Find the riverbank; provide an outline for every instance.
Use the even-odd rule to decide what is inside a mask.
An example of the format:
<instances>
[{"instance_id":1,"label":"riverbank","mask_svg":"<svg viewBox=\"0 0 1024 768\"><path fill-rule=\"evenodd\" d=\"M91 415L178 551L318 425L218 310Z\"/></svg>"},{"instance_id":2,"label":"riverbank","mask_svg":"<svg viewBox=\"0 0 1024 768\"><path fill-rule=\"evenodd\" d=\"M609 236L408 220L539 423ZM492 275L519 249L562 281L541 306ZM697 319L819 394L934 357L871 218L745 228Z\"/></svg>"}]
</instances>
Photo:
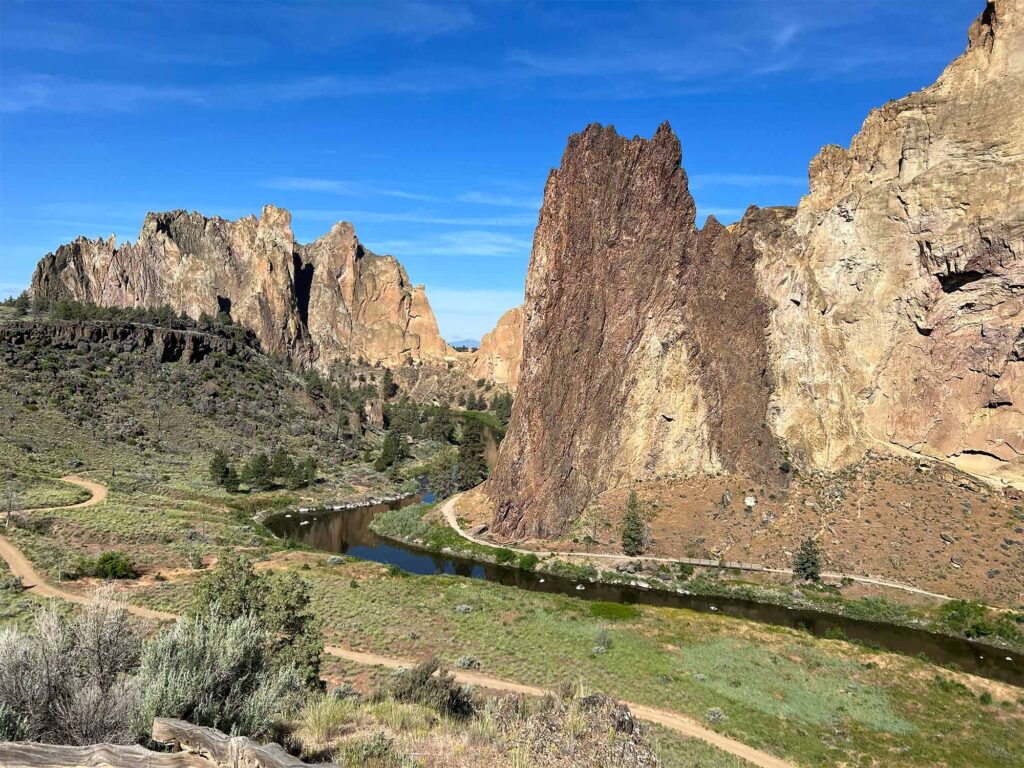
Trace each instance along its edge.
<instances>
[{"instance_id":1,"label":"riverbank","mask_svg":"<svg viewBox=\"0 0 1024 768\"><path fill-rule=\"evenodd\" d=\"M788 581L761 584L742 577L742 572L733 569L639 558L630 559L622 571L599 558L576 555L570 558L551 553L532 552L487 545L476 540L465 538L447 522L440 505L416 505L375 515L369 526L376 535L427 552L577 581L582 585L590 584L624 588L654 595L709 598L765 604L794 612L809 611L841 619L890 625L973 643L980 655L1007 652L1012 656L1024 653L1024 614L992 610L978 603L956 600L910 604L879 596L848 598L842 592L851 585L841 582L819 584ZM839 626L823 629L826 636L843 639L846 631Z\"/></svg>"}]
</instances>

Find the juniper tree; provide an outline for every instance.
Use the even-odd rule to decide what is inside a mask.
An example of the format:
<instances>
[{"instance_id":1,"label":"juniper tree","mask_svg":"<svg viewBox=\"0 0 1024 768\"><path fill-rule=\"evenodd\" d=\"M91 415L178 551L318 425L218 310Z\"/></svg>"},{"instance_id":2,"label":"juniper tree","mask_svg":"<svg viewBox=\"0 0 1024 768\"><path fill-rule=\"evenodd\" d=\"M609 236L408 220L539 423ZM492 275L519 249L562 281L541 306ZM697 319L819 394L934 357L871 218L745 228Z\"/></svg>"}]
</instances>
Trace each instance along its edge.
<instances>
[{"instance_id":1,"label":"juniper tree","mask_svg":"<svg viewBox=\"0 0 1024 768\"><path fill-rule=\"evenodd\" d=\"M793 569L796 575L807 581L819 581L821 576L822 562L822 552L816 542L807 537L802 543L793 560Z\"/></svg>"},{"instance_id":2,"label":"juniper tree","mask_svg":"<svg viewBox=\"0 0 1024 768\"><path fill-rule=\"evenodd\" d=\"M622 547L625 554L631 556L638 556L644 553L645 545L645 526L641 513L640 503L635 490L629 495L623 520L622 537Z\"/></svg>"}]
</instances>

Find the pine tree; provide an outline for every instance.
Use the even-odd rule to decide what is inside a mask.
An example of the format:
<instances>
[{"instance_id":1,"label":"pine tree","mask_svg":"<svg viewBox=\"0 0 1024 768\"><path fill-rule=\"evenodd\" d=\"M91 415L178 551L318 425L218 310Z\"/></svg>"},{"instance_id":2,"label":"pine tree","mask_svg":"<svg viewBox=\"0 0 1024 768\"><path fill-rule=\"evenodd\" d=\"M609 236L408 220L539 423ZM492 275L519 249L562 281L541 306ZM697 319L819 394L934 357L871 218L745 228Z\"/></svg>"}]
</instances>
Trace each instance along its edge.
<instances>
[{"instance_id":1,"label":"pine tree","mask_svg":"<svg viewBox=\"0 0 1024 768\"><path fill-rule=\"evenodd\" d=\"M634 490L629 496L623 521L622 536L622 544L623 552L629 556L638 556L644 553L645 545L645 537L644 522L642 518L639 500Z\"/></svg>"},{"instance_id":2,"label":"pine tree","mask_svg":"<svg viewBox=\"0 0 1024 768\"><path fill-rule=\"evenodd\" d=\"M821 577L822 559L822 552L816 542L807 537L801 544L800 548L793 558L793 572L806 581L819 581Z\"/></svg>"},{"instance_id":3,"label":"pine tree","mask_svg":"<svg viewBox=\"0 0 1024 768\"><path fill-rule=\"evenodd\" d=\"M295 465L293 461L285 448L279 446L274 453L270 463L270 472L271 476L281 482L287 483L291 479L295 472Z\"/></svg>"},{"instance_id":4,"label":"pine tree","mask_svg":"<svg viewBox=\"0 0 1024 768\"><path fill-rule=\"evenodd\" d=\"M260 452L253 455L246 464L243 470L241 477L242 481L252 489L260 491L267 490L272 486L272 478L270 462L266 454Z\"/></svg>"},{"instance_id":5,"label":"pine tree","mask_svg":"<svg viewBox=\"0 0 1024 768\"><path fill-rule=\"evenodd\" d=\"M379 390L380 396L383 400L389 400L395 396L398 391L398 387L395 382L393 373L390 368L385 368Z\"/></svg>"},{"instance_id":6,"label":"pine tree","mask_svg":"<svg viewBox=\"0 0 1024 768\"><path fill-rule=\"evenodd\" d=\"M464 422L462 438L458 451L459 461L459 477L463 489L472 487L480 483L487 476L487 467L484 454L485 450L481 427L474 421L468 419Z\"/></svg>"},{"instance_id":7,"label":"pine tree","mask_svg":"<svg viewBox=\"0 0 1024 768\"><path fill-rule=\"evenodd\" d=\"M382 446L381 453L375 462L374 466L377 471L382 472L389 468L401 460L404 455L403 447L400 433L394 430L390 430L385 436Z\"/></svg>"},{"instance_id":8,"label":"pine tree","mask_svg":"<svg viewBox=\"0 0 1024 768\"><path fill-rule=\"evenodd\" d=\"M229 459L225 452L221 450L215 451L211 460L209 470L211 480L219 485L224 485L230 466Z\"/></svg>"},{"instance_id":9,"label":"pine tree","mask_svg":"<svg viewBox=\"0 0 1024 768\"><path fill-rule=\"evenodd\" d=\"M504 426L509 423L512 409L513 399L511 393L498 393L492 398L491 409Z\"/></svg>"},{"instance_id":10,"label":"pine tree","mask_svg":"<svg viewBox=\"0 0 1024 768\"><path fill-rule=\"evenodd\" d=\"M233 466L229 465L223 481L224 488L230 493L237 493L239 490L240 482L240 478L238 473Z\"/></svg>"}]
</instances>

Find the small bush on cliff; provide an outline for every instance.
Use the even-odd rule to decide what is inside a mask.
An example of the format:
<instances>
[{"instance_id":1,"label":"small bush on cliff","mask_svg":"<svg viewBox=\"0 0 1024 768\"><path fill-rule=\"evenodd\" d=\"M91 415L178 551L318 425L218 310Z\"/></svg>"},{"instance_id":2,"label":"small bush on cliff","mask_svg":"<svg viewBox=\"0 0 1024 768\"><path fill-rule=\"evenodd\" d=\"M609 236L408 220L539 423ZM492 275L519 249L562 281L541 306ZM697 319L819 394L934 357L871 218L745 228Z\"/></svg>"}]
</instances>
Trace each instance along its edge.
<instances>
[{"instance_id":1,"label":"small bush on cliff","mask_svg":"<svg viewBox=\"0 0 1024 768\"><path fill-rule=\"evenodd\" d=\"M805 581L820 581L822 565L822 555L819 545L809 538L804 540L794 558L793 567L795 574Z\"/></svg>"},{"instance_id":2,"label":"small bush on cliff","mask_svg":"<svg viewBox=\"0 0 1024 768\"><path fill-rule=\"evenodd\" d=\"M644 553L645 547L645 537L644 522L641 515L640 503L636 493L632 491L629 496L623 521L622 536L622 548L624 553L629 556L638 556Z\"/></svg>"}]
</instances>

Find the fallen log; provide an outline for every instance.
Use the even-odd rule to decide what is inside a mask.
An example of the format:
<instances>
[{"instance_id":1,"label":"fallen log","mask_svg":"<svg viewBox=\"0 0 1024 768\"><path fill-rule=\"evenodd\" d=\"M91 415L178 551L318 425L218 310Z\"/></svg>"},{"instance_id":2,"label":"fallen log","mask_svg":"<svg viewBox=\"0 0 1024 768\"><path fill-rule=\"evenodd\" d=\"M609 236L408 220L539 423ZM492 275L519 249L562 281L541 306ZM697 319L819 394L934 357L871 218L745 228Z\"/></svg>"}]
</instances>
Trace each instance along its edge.
<instances>
[{"instance_id":1,"label":"fallen log","mask_svg":"<svg viewBox=\"0 0 1024 768\"><path fill-rule=\"evenodd\" d=\"M277 743L261 744L246 737L232 737L212 728L194 725L182 720L167 718L154 718L151 740L169 746L172 752L155 752L138 745L123 745L101 744L86 746L53 745L30 742L0 742L0 765L4 768L341 768L332 764L307 764L289 754Z\"/></svg>"},{"instance_id":2,"label":"fallen log","mask_svg":"<svg viewBox=\"0 0 1024 768\"><path fill-rule=\"evenodd\" d=\"M151 739L169 746L172 750L177 749L206 758L218 767L233 768L310 768L311 764L305 763L289 754L277 743L261 744L246 737L232 737L212 728L194 725L186 721L169 718L154 718ZM314 768L341 768L333 764L316 764ZM206 762L206 767L210 768L212 763Z\"/></svg>"},{"instance_id":3,"label":"fallen log","mask_svg":"<svg viewBox=\"0 0 1024 768\"><path fill-rule=\"evenodd\" d=\"M132 746L105 744L82 746L55 745L26 742L0 742L0 766L7 768L214 768L211 763L199 756L185 752L175 753L165 753L153 752L137 745Z\"/></svg>"}]
</instances>

